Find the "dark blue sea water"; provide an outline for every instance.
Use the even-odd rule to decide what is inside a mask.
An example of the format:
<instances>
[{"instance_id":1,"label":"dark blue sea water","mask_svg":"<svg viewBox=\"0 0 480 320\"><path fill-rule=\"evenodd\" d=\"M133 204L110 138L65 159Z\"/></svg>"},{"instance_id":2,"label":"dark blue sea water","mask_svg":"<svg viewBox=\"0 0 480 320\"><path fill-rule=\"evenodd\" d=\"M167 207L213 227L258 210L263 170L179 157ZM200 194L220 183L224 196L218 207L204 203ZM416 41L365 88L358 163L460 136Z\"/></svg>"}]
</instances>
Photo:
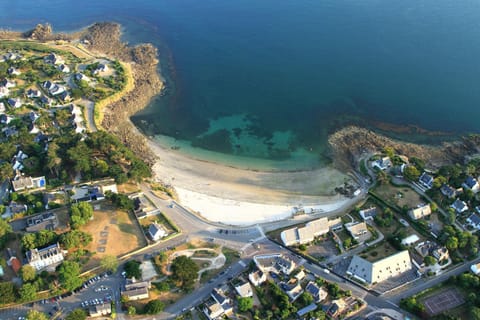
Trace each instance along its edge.
<instances>
[{"instance_id":1,"label":"dark blue sea water","mask_svg":"<svg viewBox=\"0 0 480 320\"><path fill-rule=\"evenodd\" d=\"M405 0L401 1L359 0L147 0L129 1L85 0L81 1L61 0L0 0L0 26L15 29L26 29L40 22L51 22L56 30L74 30L101 19L121 22L125 28L125 39L132 43L149 41L160 47L162 73L167 81L165 95L135 117L134 121L149 135L158 135L162 142L179 146L186 152L201 153L191 146L237 156L273 159L289 159L298 167L317 164L324 150L328 132L343 123L364 119L400 124L412 124L426 129L453 132L479 131L480 107L480 2L476 0Z\"/></svg>"}]
</instances>

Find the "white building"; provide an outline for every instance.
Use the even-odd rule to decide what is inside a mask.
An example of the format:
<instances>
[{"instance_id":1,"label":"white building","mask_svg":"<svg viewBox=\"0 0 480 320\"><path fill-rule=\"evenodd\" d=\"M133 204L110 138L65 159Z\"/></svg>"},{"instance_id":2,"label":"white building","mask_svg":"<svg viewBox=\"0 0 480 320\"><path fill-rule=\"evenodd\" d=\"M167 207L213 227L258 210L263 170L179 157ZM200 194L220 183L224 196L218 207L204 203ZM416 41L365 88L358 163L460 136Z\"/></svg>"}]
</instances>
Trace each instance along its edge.
<instances>
[{"instance_id":1,"label":"white building","mask_svg":"<svg viewBox=\"0 0 480 320\"><path fill-rule=\"evenodd\" d=\"M388 279L399 275L412 269L411 259L408 251L405 250L375 262L371 262L364 259L359 256L355 255L352 260L347 270L347 274L369 284L379 283Z\"/></svg>"},{"instance_id":2,"label":"white building","mask_svg":"<svg viewBox=\"0 0 480 320\"><path fill-rule=\"evenodd\" d=\"M148 233L149 235L153 241L159 241L159 240L167 235L167 232L163 226L158 224L159 223L153 223L149 226Z\"/></svg>"},{"instance_id":3,"label":"white building","mask_svg":"<svg viewBox=\"0 0 480 320\"><path fill-rule=\"evenodd\" d=\"M424 204L420 205L419 205L415 208L410 209L408 212L409 217L413 220L417 220L425 217L430 215L432 213L431 209L430 204L422 205Z\"/></svg>"},{"instance_id":4,"label":"white building","mask_svg":"<svg viewBox=\"0 0 480 320\"><path fill-rule=\"evenodd\" d=\"M26 253L26 257L29 265L33 267L38 271L48 268L52 269L59 264L64 260L64 256L62 251L58 243L41 249L35 249L37 248L31 250Z\"/></svg>"},{"instance_id":5,"label":"white building","mask_svg":"<svg viewBox=\"0 0 480 320\"><path fill-rule=\"evenodd\" d=\"M256 270L258 271L252 272L250 273L248 277L250 282L255 286L258 286L265 282L267 279L266 274L260 270Z\"/></svg>"},{"instance_id":6,"label":"white building","mask_svg":"<svg viewBox=\"0 0 480 320\"><path fill-rule=\"evenodd\" d=\"M326 217L314 220L306 223L304 227L297 228L293 228L282 231L281 235L282 242L287 246L302 244L308 243L313 241L315 237L323 235L329 232L330 228L338 223L338 219L330 220Z\"/></svg>"},{"instance_id":7,"label":"white building","mask_svg":"<svg viewBox=\"0 0 480 320\"><path fill-rule=\"evenodd\" d=\"M237 285L234 287L239 296L244 297L252 297L253 295L253 291L251 286L250 283L246 282L243 283L238 285Z\"/></svg>"}]
</instances>

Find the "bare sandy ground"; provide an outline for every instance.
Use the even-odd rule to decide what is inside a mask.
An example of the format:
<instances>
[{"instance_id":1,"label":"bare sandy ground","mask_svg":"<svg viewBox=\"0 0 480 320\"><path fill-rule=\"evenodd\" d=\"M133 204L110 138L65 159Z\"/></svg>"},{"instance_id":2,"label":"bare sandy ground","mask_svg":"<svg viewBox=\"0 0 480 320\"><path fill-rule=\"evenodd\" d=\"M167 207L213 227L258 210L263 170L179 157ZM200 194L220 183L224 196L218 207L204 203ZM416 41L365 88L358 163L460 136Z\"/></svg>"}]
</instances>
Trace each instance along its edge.
<instances>
[{"instance_id":1,"label":"bare sandy ground","mask_svg":"<svg viewBox=\"0 0 480 320\"><path fill-rule=\"evenodd\" d=\"M306 211L327 212L336 210L351 203L351 199L335 194L334 188L343 184L346 179L350 179L345 174L331 167L326 167L308 171L297 171L293 172L283 171L258 171L232 167L191 157L161 145L154 140L148 139L149 146L159 159L153 167L156 179L174 186L179 196L180 203L199 213L209 220L232 224L251 224L284 219L291 216L296 207L302 207Z\"/></svg>"}]
</instances>

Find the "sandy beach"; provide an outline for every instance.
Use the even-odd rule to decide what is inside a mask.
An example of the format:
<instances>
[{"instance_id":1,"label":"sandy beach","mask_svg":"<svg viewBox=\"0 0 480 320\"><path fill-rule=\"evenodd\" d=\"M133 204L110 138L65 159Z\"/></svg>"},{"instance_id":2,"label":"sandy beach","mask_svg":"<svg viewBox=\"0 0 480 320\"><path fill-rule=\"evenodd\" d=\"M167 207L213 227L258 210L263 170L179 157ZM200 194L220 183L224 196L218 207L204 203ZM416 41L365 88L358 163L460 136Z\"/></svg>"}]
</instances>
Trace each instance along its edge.
<instances>
[{"instance_id":1,"label":"sandy beach","mask_svg":"<svg viewBox=\"0 0 480 320\"><path fill-rule=\"evenodd\" d=\"M147 143L151 149L159 158L153 168L156 180L175 186L181 204L200 214L207 219L212 221L238 225L248 225L284 219L291 217L296 208L303 208L308 214L313 210L318 213L327 213L351 204L353 200L334 193L335 187L342 185L348 177L343 173L331 167L325 167L313 170L292 172L284 171L277 171L273 172L242 169L194 158L162 145L150 138Z\"/></svg>"}]
</instances>

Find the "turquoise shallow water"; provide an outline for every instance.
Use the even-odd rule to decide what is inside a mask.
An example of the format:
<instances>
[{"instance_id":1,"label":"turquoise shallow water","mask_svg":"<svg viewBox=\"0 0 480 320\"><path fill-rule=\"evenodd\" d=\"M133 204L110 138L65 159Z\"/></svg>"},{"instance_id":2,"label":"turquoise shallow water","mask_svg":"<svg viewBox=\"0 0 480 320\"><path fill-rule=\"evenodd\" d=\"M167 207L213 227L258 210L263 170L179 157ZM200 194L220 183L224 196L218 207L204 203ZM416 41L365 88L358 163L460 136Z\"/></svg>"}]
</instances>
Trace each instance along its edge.
<instances>
[{"instance_id":1,"label":"turquoise shallow water","mask_svg":"<svg viewBox=\"0 0 480 320\"><path fill-rule=\"evenodd\" d=\"M231 1L209 0L162 0L116 1L21 0L13 2L0 1L0 26L23 30L39 22L50 21L57 30L73 30L98 20L116 20L125 26L125 39L132 43L150 41L160 48L162 72L168 82L165 94L132 119L148 135L164 135L161 141L200 156L204 153L190 147L218 151L217 157L221 160L222 154L239 155L257 159L283 160L293 168L308 167L322 164L328 132L340 123L365 119L401 124L413 124L427 129L461 133L473 131L478 132L480 93L478 89L480 76L480 1L408 0L397 2L373 0L297 0L273 1L237 0Z\"/></svg>"}]
</instances>

